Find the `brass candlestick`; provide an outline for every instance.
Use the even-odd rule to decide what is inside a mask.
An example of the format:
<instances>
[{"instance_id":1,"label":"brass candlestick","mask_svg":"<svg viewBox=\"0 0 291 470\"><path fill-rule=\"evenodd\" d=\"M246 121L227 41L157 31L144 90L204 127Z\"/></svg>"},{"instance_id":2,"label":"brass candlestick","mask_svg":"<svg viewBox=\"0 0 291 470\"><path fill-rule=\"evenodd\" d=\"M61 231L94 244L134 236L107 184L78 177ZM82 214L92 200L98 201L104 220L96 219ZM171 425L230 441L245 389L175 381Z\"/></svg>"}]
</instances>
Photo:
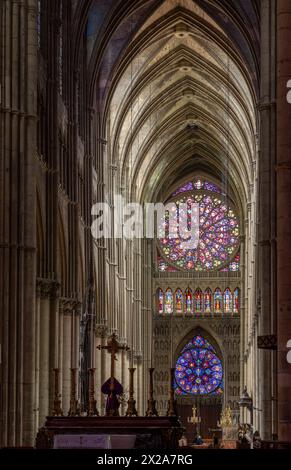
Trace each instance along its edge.
<instances>
[{"instance_id":1,"label":"brass candlestick","mask_svg":"<svg viewBox=\"0 0 291 470\"><path fill-rule=\"evenodd\" d=\"M200 432L200 430L201 416L198 416L197 409L198 408L194 405L192 408L192 415L187 419L188 423L192 423L192 424L196 425L196 432L199 436Z\"/></svg>"},{"instance_id":2,"label":"brass candlestick","mask_svg":"<svg viewBox=\"0 0 291 470\"><path fill-rule=\"evenodd\" d=\"M68 414L68 416L80 416L80 410L78 401L77 397L76 382L76 374L78 369L72 367L71 372L71 391L70 404L70 408Z\"/></svg>"},{"instance_id":3,"label":"brass candlestick","mask_svg":"<svg viewBox=\"0 0 291 470\"><path fill-rule=\"evenodd\" d=\"M60 400L61 395L59 392L59 374L60 370L58 368L54 368L56 369L53 369L54 373L54 395L53 410L52 415L55 416L63 416L63 411L61 407L61 398Z\"/></svg>"},{"instance_id":4,"label":"brass candlestick","mask_svg":"<svg viewBox=\"0 0 291 470\"><path fill-rule=\"evenodd\" d=\"M153 393L153 376L154 368L149 368L149 374L150 378L149 385L149 394L148 407L146 412L146 416L149 417L155 416L158 417L158 413L156 407L156 401L154 400Z\"/></svg>"},{"instance_id":5,"label":"brass candlestick","mask_svg":"<svg viewBox=\"0 0 291 470\"><path fill-rule=\"evenodd\" d=\"M93 368L91 368L88 370L89 374L89 401L88 412L88 416L92 417L95 416L99 416L98 410L97 410L95 397L94 388L94 381L95 369Z\"/></svg>"},{"instance_id":6,"label":"brass candlestick","mask_svg":"<svg viewBox=\"0 0 291 470\"><path fill-rule=\"evenodd\" d=\"M134 373L136 369L132 367L130 368L129 369L130 375L129 392L129 396L128 405L126 413L126 416L129 417L138 416L138 414L136 408L136 402L134 399L134 383L133 381Z\"/></svg>"},{"instance_id":7,"label":"brass candlestick","mask_svg":"<svg viewBox=\"0 0 291 470\"><path fill-rule=\"evenodd\" d=\"M174 381L175 368L170 368L170 391L168 403L167 416L177 416L176 402L175 398Z\"/></svg>"}]
</instances>

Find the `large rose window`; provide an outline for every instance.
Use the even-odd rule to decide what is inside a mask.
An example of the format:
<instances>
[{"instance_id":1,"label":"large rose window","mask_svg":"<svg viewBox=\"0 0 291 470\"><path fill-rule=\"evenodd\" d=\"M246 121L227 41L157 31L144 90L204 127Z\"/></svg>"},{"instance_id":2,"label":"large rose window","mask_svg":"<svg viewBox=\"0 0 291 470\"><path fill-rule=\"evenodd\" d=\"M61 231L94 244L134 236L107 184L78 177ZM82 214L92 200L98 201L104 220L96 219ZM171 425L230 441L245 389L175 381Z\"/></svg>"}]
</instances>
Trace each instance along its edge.
<instances>
[{"instance_id":1,"label":"large rose window","mask_svg":"<svg viewBox=\"0 0 291 470\"><path fill-rule=\"evenodd\" d=\"M176 392L179 395L221 395L223 392L223 370L221 362L212 346L201 336L196 336L185 346L176 364L175 372Z\"/></svg>"},{"instance_id":2,"label":"large rose window","mask_svg":"<svg viewBox=\"0 0 291 470\"><path fill-rule=\"evenodd\" d=\"M194 191L179 194L168 203L171 208L171 214L161 220L158 230L158 241L160 252L165 261L174 267L182 270L195 271L206 271L221 269L231 262L238 250L239 244L239 226L238 219L231 205L224 195L219 193L204 189L198 190L194 187ZM183 243L190 237L189 224L191 221L191 205L195 203L199 205L199 234L198 245L193 243L192 247ZM182 224L182 230L177 231L177 236L173 237L169 236L169 216L176 217L177 221L184 219L189 222Z\"/></svg>"}]
</instances>

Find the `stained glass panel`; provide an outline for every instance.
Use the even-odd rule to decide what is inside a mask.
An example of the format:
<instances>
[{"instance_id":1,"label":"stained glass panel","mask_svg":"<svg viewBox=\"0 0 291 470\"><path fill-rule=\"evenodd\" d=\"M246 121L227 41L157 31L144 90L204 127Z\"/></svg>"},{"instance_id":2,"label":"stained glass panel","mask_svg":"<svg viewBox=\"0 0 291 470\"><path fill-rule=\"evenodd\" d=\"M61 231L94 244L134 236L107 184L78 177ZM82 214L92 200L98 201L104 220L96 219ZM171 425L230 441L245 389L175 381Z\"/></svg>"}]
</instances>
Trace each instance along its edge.
<instances>
[{"instance_id":1,"label":"stained glass panel","mask_svg":"<svg viewBox=\"0 0 291 470\"><path fill-rule=\"evenodd\" d=\"M188 314L192 314L193 312L193 302L192 293L191 289L188 288L185 293L185 297L186 313Z\"/></svg>"},{"instance_id":2,"label":"stained glass panel","mask_svg":"<svg viewBox=\"0 0 291 470\"><path fill-rule=\"evenodd\" d=\"M234 258L232 262L228 265L220 270L222 272L238 272L240 268L240 255L241 254L237 253Z\"/></svg>"},{"instance_id":3,"label":"stained glass panel","mask_svg":"<svg viewBox=\"0 0 291 470\"><path fill-rule=\"evenodd\" d=\"M195 292L195 312L199 313L202 312L202 293L201 289L197 288Z\"/></svg>"},{"instance_id":4,"label":"stained glass panel","mask_svg":"<svg viewBox=\"0 0 291 470\"><path fill-rule=\"evenodd\" d=\"M191 182L189 182L185 184L179 188L174 192L172 196L175 196L181 193L193 190L193 183Z\"/></svg>"},{"instance_id":5,"label":"stained glass panel","mask_svg":"<svg viewBox=\"0 0 291 470\"><path fill-rule=\"evenodd\" d=\"M184 192L188 192L194 190L192 189L198 190L202 190L202 189L213 192L220 193L224 195L225 195L217 185L213 183L209 182L197 177L198 178L195 178L193 182L188 182L184 184L175 191L171 196L175 196Z\"/></svg>"},{"instance_id":6,"label":"stained glass panel","mask_svg":"<svg viewBox=\"0 0 291 470\"><path fill-rule=\"evenodd\" d=\"M163 314L164 310L164 295L162 289L159 288L157 292L158 302L158 310L159 314Z\"/></svg>"},{"instance_id":7,"label":"stained glass panel","mask_svg":"<svg viewBox=\"0 0 291 470\"><path fill-rule=\"evenodd\" d=\"M239 313L239 290L237 287L234 291L233 298L233 312L235 313Z\"/></svg>"},{"instance_id":8,"label":"stained glass panel","mask_svg":"<svg viewBox=\"0 0 291 470\"><path fill-rule=\"evenodd\" d=\"M220 289L218 288L216 288L214 294L214 311L217 313L221 313L222 311L222 293Z\"/></svg>"},{"instance_id":9,"label":"stained glass panel","mask_svg":"<svg viewBox=\"0 0 291 470\"><path fill-rule=\"evenodd\" d=\"M181 289L177 289L175 295L175 309L176 313L180 314L183 313L183 293Z\"/></svg>"},{"instance_id":10,"label":"stained glass panel","mask_svg":"<svg viewBox=\"0 0 291 470\"><path fill-rule=\"evenodd\" d=\"M212 292L210 288L208 288L205 290L204 297L204 310L206 313L210 313L212 309Z\"/></svg>"},{"instance_id":11,"label":"stained glass panel","mask_svg":"<svg viewBox=\"0 0 291 470\"><path fill-rule=\"evenodd\" d=\"M173 312L173 295L172 290L168 288L165 293L165 313L170 314L174 313Z\"/></svg>"},{"instance_id":12,"label":"stained glass panel","mask_svg":"<svg viewBox=\"0 0 291 470\"><path fill-rule=\"evenodd\" d=\"M230 313L232 310L232 296L231 292L229 288L227 288L224 293L224 312L226 313Z\"/></svg>"},{"instance_id":13,"label":"stained glass panel","mask_svg":"<svg viewBox=\"0 0 291 470\"><path fill-rule=\"evenodd\" d=\"M161 272L177 272L177 269L170 265L162 258L158 256L158 270Z\"/></svg>"},{"instance_id":14,"label":"stained glass panel","mask_svg":"<svg viewBox=\"0 0 291 470\"><path fill-rule=\"evenodd\" d=\"M221 362L214 349L202 336L198 335L193 338L183 349L181 354L177 361L175 370L176 394L181 395L221 395L223 392L223 370Z\"/></svg>"}]
</instances>

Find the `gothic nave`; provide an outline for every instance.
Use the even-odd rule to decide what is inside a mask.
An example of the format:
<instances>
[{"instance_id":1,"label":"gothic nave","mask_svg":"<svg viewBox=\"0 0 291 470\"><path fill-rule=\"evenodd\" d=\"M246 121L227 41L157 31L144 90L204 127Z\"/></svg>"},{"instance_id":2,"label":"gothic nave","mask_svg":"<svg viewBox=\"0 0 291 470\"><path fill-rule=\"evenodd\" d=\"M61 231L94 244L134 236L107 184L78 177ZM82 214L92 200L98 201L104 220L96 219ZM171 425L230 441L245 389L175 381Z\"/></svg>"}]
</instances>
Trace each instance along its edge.
<instances>
[{"instance_id":1,"label":"gothic nave","mask_svg":"<svg viewBox=\"0 0 291 470\"><path fill-rule=\"evenodd\" d=\"M278 440L291 443L291 277L291 103L287 94L291 83L291 1L280 0L0 0L0 159L1 163L0 252L0 348L0 447L34 447L38 430L43 427L47 416L57 415L56 404L66 417L76 401L82 415L87 415L93 386L99 416L107 414L106 396L100 389L112 375L124 389L119 398L119 416L126 415L132 386L138 415L144 417L148 409L150 382L149 369L153 369L153 395L159 417L169 415L169 397L175 398L176 410L190 440L194 433L188 422L194 405L199 418L199 433L208 440L226 412L230 413L229 435L236 440L240 423L249 423L264 441ZM128 205L126 217L132 216L135 205L196 203L199 207L199 239L197 247L185 248L179 240L159 236L160 224L154 237L124 237L125 221L121 223L121 235L114 230L118 212L111 212L108 221L110 236L98 238L93 230L97 204L103 203L117 211L116 196ZM119 342L115 352L108 345L114 337ZM134 369L132 385L128 369ZM251 405L243 406L243 400L249 400Z\"/></svg>"}]
</instances>

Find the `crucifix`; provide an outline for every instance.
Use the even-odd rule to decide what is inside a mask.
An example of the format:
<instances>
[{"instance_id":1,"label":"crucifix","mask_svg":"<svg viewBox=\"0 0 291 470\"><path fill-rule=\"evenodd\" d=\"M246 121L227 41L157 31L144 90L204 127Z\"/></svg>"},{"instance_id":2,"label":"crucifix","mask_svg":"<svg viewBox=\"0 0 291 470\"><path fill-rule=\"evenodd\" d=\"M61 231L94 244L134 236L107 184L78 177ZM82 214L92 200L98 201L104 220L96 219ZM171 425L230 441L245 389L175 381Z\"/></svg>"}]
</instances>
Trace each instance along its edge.
<instances>
[{"instance_id":1,"label":"crucifix","mask_svg":"<svg viewBox=\"0 0 291 470\"><path fill-rule=\"evenodd\" d=\"M108 339L106 346L98 345L97 349L101 350L106 349L111 355L111 365L110 378L103 384L101 389L102 393L106 394L108 395L106 405L106 416L118 416L119 414L118 409L120 404L117 395L121 395L123 393L123 389L122 385L118 382L114 376L115 372L115 361L117 361L117 357L116 355L119 350L129 350L129 346L120 345L117 340L116 334L114 332Z\"/></svg>"},{"instance_id":2,"label":"crucifix","mask_svg":"<svg viewBox=\"0 0 291 470\"><path fill-rule=\"evenodd\" d=\"M130 349L128 346L120 345L117 340L117 336L114 332L108 339L107 344L106 346L97 345L97 349L101 350L103 349L108 350L108 351L111 355L111 377L114 377L115 367L115 361L117 361L116 353L120 350L126 350L126 351Z\"/></svg>"}]
</instances>

